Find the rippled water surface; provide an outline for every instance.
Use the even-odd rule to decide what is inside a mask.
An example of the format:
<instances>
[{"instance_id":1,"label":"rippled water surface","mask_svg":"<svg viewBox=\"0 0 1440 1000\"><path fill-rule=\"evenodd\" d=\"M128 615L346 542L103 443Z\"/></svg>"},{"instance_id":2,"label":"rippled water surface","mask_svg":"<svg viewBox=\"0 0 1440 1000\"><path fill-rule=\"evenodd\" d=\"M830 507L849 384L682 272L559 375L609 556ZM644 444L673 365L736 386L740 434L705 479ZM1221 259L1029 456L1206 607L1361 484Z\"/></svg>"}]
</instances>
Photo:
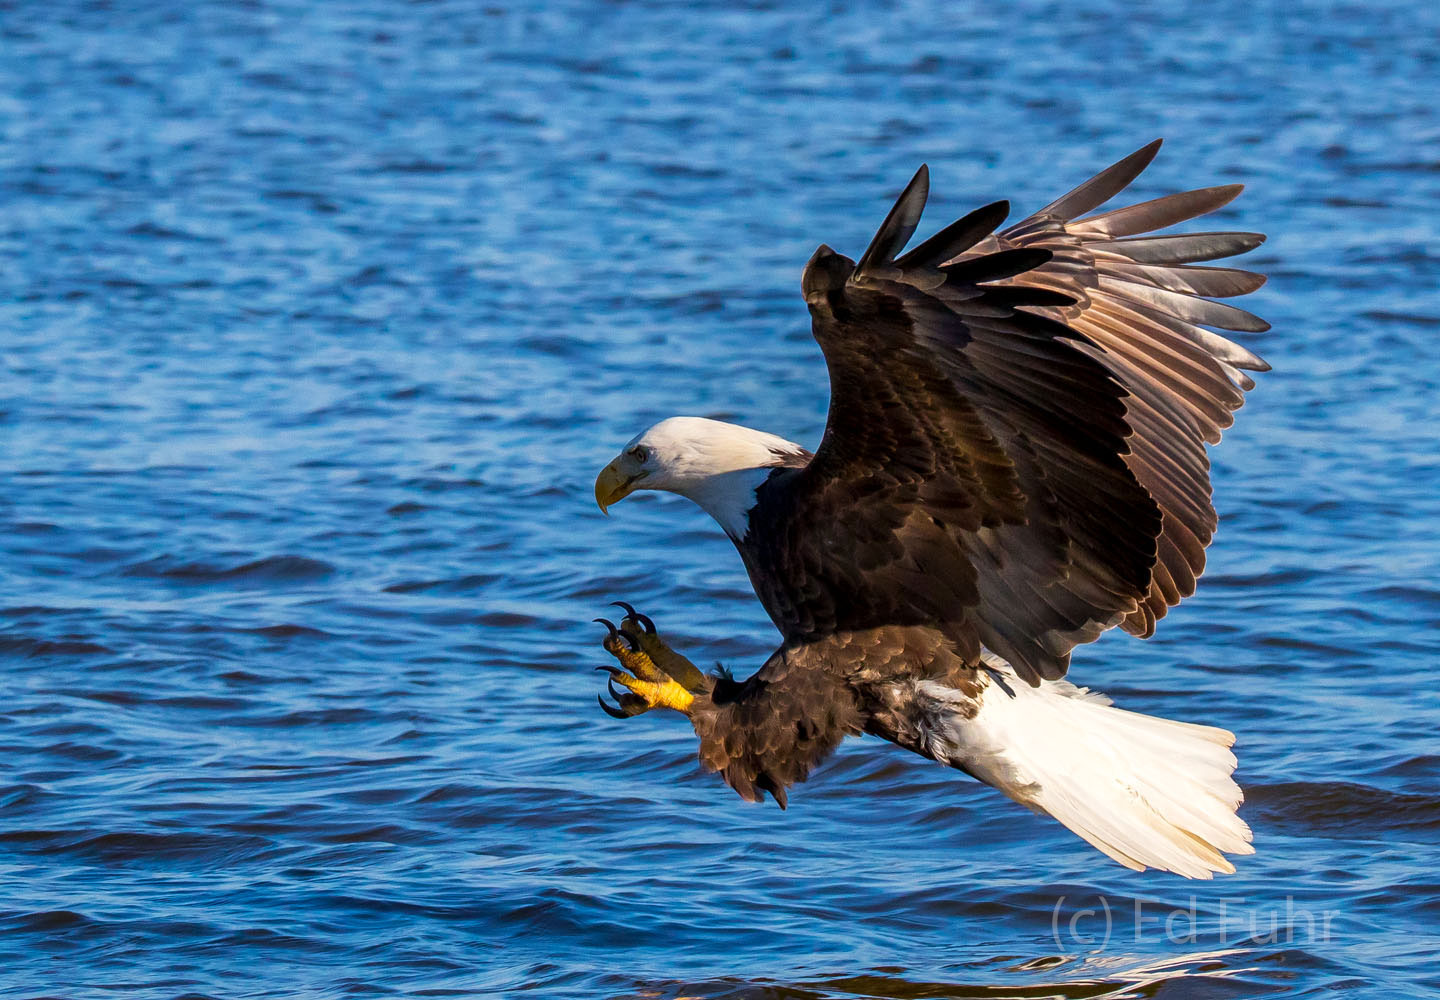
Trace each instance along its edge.
<instances>
[{"instance_id":1,"label":"rippled water surface","mask_svg":"<svg viewBox=\"0 0 1440 1000\"><path fill-rule=\"evenodd\" d=\"M1440 992L1440 702L1435 683L1439 607L1440 139L1435 4L1197 4L1190 15L1151 5L711 4L225 3L0 3L0 657L0 987L9 995L234 997L521 994L563 997L1406 996ZM1030 210L1156 135L1170 141L1137 193L1243 180L1251 187L1220 221L1273 235L1249 260L1273 280L1250 301L1275 327L1245 340L1274 364L1214 459L1222 522L1206 581L1148 644L1114 635L1078 654L1072 675L1139 709L1235 729L1258 855L1213 884L1129 873L976 783L873 740L852 741L779 811L745 804L694 762L694 736L679 717L613 722L596 708L599 615L615 597L639 602L697 658L751 671L776 643L728 542L685 501L642 494L603 520L589 494L594 471L647 422L679 411L735 418L814 445L822 429L827 384L798 291L799 268L821 240L855 255L919 161L933 167L932 227L997 196Z\"/></svg>"}]
</instances>

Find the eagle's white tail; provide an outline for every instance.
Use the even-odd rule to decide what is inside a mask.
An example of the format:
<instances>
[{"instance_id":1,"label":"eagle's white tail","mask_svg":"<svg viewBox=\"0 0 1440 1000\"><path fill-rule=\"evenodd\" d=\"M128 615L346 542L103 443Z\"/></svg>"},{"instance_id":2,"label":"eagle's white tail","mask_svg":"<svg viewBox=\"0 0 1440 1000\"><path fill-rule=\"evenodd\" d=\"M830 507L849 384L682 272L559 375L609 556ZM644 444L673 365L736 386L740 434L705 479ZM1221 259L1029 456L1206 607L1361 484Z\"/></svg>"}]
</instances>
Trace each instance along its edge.
<instances>
[{"instance_id":1,"label":"eagle's white tail","mask_svg":"<svg viewBox=\"0 0 1440 1000\"><path fill-rule=\"evenodd\" d=\"M962 769L1034 811L1050 815L1111 858L1132 869L1158 868L1193 878L1210 879L1214 872L1234 872L1224 854L1253 854L1250 828L1235 813L1244 796L1231 777L1236 765L1233 734L1221 728L1172 721L1114 708L1106 697L1062 681L1043 682L1037 689L1017 678L1007 663L987 658L987 680L978 714L970 697L930 681L919 686L928 703L926 715L933 757Z\"/></svg>"}]
</instances>

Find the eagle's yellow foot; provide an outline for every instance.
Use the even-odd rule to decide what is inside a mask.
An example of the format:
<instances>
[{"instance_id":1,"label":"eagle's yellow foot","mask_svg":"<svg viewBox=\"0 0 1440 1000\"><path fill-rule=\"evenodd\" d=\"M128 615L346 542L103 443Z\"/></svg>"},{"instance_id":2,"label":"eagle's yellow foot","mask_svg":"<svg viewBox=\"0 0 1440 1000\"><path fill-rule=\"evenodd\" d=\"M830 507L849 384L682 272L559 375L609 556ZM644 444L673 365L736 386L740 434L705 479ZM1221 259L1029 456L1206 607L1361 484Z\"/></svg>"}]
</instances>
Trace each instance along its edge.
<instances>
[{"instance_id":1,"label":"eagle's yellow foot","mask_svg":"<svg viewBox=\"0 0 1440 1000\"><path fill-rule=\"evenodd\" d=\"M664 674L673 679L690 692L696 694L710 690L712 681L697 668L690 660L667 645L658 634L655 624L648 616L638 612L627 602L612 602L627 612L619 627L621 631L635 640L639 647Z\"/></svg>"},{"instance_id":2,"label":"eagle's yellow foot","mask_svg":"<svg viewBox=\"0 0 1440 1000\"><path fill-rule=\"evenodd\" d=\"M620 706L616 709L600 698L601 707L609 714L618 718L630 717L658 707L668 708L687 713L696 694L707 689L708 684L703 674L687 659L669 648L659 637L651 620L623 602L616 602L628 612L619 628L606 619L595 619L609 629L602 646L625 668L605 667L596 668L610 673L609 690ZM616 691L615 683L625 688L626 692Z\"/></svg>"}]
</instances>

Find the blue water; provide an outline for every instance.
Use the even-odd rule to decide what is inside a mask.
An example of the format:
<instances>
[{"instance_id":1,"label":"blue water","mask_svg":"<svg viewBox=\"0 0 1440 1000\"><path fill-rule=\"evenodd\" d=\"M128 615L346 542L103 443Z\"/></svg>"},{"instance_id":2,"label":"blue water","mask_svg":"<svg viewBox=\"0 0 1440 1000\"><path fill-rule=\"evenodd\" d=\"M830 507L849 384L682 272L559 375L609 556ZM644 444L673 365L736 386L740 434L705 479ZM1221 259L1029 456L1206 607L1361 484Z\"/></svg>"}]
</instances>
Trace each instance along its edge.
<instances>
[{"instance_id":1,"label":"blue water","mask_svg":"<svg viewBox=\"0 0 1440 1000\"><path fill-rule=\"evenodd\" d=\"M1421 996L1440 994L1440 701L1435 680L1440 614L1440 302L1440 8L1431 3L1079 5L555 3L516 9L457 3L57 3L0 3L0 355L0 989L6 996L317 997L515 994L576 998ZM590 495L594 473L639 428L678 411L751 422L813 446L823 426L827 383L798 290L799 268L821 240L856 255L918 162L934 171L928 229L997 196L1030 210L1156 135L1170 140L1137 195L1243 180L1250 189L1219 221L1273 235L1249 260L1273 279L1250 303L1275 329L1242 338L1274 364L1214 459L1222 525L1202 587L1146 644L1115 635L1077 654L1072 675L1137 709L1235 729L1258 854L1214 884L1130 873L974 782L873 740L851 741L779 810L746 805L694 763L694 737L679 717L611 721L597 709L598 616L617 597L638 602L696 659L750 672L777 641L728 542L684 500L641 494L602 519Z\"/></svg>"}]
</instances>

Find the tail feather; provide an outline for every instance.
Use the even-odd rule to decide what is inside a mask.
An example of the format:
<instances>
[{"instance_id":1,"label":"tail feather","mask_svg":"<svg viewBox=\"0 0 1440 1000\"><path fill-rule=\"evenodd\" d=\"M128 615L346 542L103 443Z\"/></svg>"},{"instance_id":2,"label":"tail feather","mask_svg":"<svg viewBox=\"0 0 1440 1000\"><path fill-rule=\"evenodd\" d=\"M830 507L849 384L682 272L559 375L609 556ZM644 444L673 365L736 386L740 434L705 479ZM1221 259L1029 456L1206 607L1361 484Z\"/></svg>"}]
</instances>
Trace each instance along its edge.
<instances>
[{"instance_id":1,"label":"tail feather","mask_svg":"<svg viewBox=\"0 0 1440 1000\"><path fill-rule=\"evenodd\" d=\"M1001 683L990 682L983 692L979 711L960 693L931 682L921 686L930 703L931 756L964 770L1036 812L1048 814L1120 864L1139 871L1151 867L1202 880L1235 868L1225 855L1252 855L1251 830L1235 813L1244 796L1231 776L1236 766L1232 734L1223 729L1148 716L1112 707L1107 699L1060 680L1033 687L1016 678L1008 666L996 660Z\"/></svg>"}]
</instances>

